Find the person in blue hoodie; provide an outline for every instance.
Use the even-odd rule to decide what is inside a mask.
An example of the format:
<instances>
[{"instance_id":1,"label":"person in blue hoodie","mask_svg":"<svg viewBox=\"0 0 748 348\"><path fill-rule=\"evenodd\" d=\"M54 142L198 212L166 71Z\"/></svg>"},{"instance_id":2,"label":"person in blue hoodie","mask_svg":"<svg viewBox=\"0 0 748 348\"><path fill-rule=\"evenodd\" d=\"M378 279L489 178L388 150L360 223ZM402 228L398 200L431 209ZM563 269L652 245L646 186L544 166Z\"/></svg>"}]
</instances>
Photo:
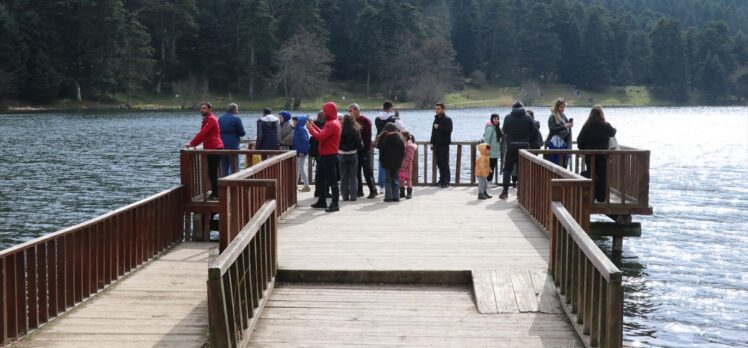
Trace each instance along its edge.
<instances>
[{"instance_id":1,"label":"person in blue hoodie","mask_svg":"<svg viewBox=\"0 0 748 348\"><path fill-rule=\"evenodd\" d=\"M221 139L224 145L224 149L229 150L239 150L240 146L240 138L245 136L245 130L241 120L238 116L238 106L235 102L228 105L228 111L218 119ZM222 176L227 176L238 170L239 164L239 155L224 155L222 158L221 169L222 167ZM236 163L236 167L234 167L232 162Z\"/></svg>"},{"instance_id":2,"label":"person in blue hoodie","mask_svg":"<svg viewBox=\"0 0 748 348\"><path fill-rule=\"evenodd\" d=\"M310 192L310 187L307 175L306 160L309 153L310 145L309 135L306 129L306 125L308 121L308 116L297 116L293 118L296 120L293 130L293 146L297 153L297 181L300 177L304 184L304 187L298 190L302 192Z\"/></svg>"},{"instance_id":3,"label":"person in blue hoodie","mask_svg":"<svg viewBox=\"0 0 748 348\"><path fill-rule=\"evenodd\" d=\"M279 120L276 116L272 115L272 110L266 107L263 111L263 115L257 122L257 127L256 150L279 150L280 145L279 142L280 125Z\"/></svg>"}]
</instances>

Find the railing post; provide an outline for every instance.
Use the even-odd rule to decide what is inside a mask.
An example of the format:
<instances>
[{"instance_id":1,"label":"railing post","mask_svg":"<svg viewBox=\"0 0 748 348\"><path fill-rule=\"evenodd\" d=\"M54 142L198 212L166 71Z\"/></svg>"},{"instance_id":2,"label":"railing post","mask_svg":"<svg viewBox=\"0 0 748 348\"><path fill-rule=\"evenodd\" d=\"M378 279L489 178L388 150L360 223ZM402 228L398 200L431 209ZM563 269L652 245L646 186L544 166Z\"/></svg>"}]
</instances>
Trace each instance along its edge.
<instances>
[{"instance_id":1,"label":"railing post","mask_svg":"<svg viewBox=\"0 0 748 348\"><path fill-rule=\"evenodd\" d=\"M207 282L209 317L209 328L211 344L212 347L230 347L229 342L229 337L231 334L228 330L228 317L226 311L226 305L224 295L223 283L221 277L221 269L209 268L209 278Z\"/></svg>"},{"instance_id":2,"label":"railing post","mask_svg":"<svg viewBox=\"0 0 748 348\"><path fill-rule=\"evenodd\" d=\"M606 308L606 313L608 318L607 322L606 347L622 347L623 303L623 291L621 281L621 272L610 274L610 280L607 285Z\"/></svg>"}]
</instances>

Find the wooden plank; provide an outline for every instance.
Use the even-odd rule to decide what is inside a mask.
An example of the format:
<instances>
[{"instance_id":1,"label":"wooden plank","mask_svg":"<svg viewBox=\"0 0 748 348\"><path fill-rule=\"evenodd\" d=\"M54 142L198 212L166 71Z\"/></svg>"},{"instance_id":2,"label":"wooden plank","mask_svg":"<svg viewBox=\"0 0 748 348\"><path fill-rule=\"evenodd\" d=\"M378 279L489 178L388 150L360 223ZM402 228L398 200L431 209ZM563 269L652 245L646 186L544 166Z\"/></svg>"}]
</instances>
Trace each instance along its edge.
<instances>
[{"instance_id":1,"label":"wooden plank","mask_svg":"<svg viewBox=\"0 0 748 348\"><path fill-rule=\"evenodd\" d=\"M529 272L525 270L513 270L510 275L513 289L516 299L519 311L522 312L538 312L538 300L535 294L535 291L531 281Z\"/></svg>"},{"instance_id":2,"label":"wooden plank","mask_svg":"<svg viewBox=\"0 0 748 348\"><path fill-rule=\"evenodd\" d=\"M492 271L488 270L473 270L472 272L473 292L477 308L480 313L498 313L498 311L491 276Z\"/></svg>"},{"instance_id":3,"label":"wooden plank","mask_svg":"<svg viewBox=\"0 0 748 348\"><path fill-rule=\"evenodd\" d=\"M530 272L531 279L538 303L538 310L542 313L563 313L554 282L551 276L546 271L532 270Z\"/></svg>"},{"instance_id":4,"label":"wooden plank","mask_svg":"<svg viewBox=\"0 0 748 348\"><path fill-rule=\"evenodd\" d=\"M519 310L517 302L513 289L510 271L503 269L492 271L492 280L497 306L497 313L519 313Z\"/></svg>"}]
</instances>

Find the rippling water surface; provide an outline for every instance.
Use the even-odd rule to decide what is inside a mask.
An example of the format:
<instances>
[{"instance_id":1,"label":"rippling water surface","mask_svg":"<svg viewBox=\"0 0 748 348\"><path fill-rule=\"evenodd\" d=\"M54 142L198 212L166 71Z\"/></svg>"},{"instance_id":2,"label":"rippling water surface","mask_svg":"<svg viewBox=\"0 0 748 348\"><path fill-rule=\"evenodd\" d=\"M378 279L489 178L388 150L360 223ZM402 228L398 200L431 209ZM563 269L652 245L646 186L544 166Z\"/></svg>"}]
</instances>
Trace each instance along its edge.
<instances>
[{"instance_id":1,"label":"rippling water surface","mask_svg":"<svg viewBox=\"0 0 748 348\"><path fill-rule=\"evenodd\" d=\"M634 218L642 223L643 237L624 241L623 263L625 292L625 337L631 346L692 347L748 346L748 107L690 107L684 108L606 108L606 117L618 130L618 139L621 144L652 150L650 200L655 212L654 216ZM178 184L178 148L192 137L201 126L198 113L179 113L48 113L0 115L0 249L80 222ZM474 140L482 137L483 125L491 112L507 113L508 109L447 110L455 123L454 140ZM401 118L419 140L428 140L432 111L402 111ZM579 130L589 111L585 108L569 108L567 116L575 118ZM257 114L243 114L248 133L254 135ZM547 107L535 108L541 122L543 134L547 134ZM601 240L598 245L609 251L609 241Z\"/></svg>"}]
</instances>

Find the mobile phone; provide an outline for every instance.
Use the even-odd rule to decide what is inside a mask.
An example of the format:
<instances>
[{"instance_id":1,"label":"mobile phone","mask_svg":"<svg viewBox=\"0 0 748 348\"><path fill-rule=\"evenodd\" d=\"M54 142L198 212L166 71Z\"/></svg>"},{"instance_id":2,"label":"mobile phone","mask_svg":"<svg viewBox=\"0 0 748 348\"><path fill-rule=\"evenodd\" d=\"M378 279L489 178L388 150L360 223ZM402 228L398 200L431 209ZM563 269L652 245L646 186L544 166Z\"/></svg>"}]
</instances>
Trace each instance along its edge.
<instances>
[{"instance_id":1,"label":"mobile phone","mask_svg":"<svg viewBox=\"0 0 748 348\"><path fill-rule=\"evenodd\" d=\"M572 118L570 118L568 119L569 123L573 123L574 119Z\"/></svg>"}]
</instances>

